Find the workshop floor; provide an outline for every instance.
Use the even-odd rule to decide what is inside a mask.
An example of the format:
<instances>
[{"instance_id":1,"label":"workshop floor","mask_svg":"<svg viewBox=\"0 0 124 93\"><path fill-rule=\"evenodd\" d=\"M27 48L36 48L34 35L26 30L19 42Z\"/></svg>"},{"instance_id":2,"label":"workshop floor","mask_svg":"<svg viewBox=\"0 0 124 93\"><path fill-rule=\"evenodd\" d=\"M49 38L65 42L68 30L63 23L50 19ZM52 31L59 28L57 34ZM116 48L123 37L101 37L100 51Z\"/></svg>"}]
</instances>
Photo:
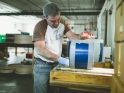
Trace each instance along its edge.
<instances>
[{"instance_id":1,"label":"workshop floor","mask_svg":"<svg viewBox=\"0 0 124 93\"><path fill-rule=\"evenodd\" d=\"M13 73L8 74L0 73L0 93L33 93L33 79L32 75L21 75ZM26 50L23 48L18 48L18 53L16 57L15 54L15 50L16 49L12 48L8 50L9 54L9 57L4 59L5 60L0 60L0 67L5 67L10 64L19 63L25 59L25 54Z\"/></svg>"},{"instance_id":2,"label":"workshop floor","mask_svg":"<svg viewBox=\"0 0 124 93\"><path fill-rule=\"evenodd\" d=\"M33 93L33 80L32 75L23 75L9 74L0 74L0 93Z\"/></svg>"},{"instance_id":3,"label":"workshop floor","mask_svg":"<svg viewBox=\"0 0 124 93\"><path fill-rule=\"evenodd\" d=\"M31 75L21 75L13 73L9 74L6 74L0 73L0 93L33 93L33 76ZM10 64L16 63L20 63L21 61L25 59L25 49L21 48L20 47L20 51L24 51L20 53L21 52L18 52L17 56L16 57L14 53L15 49L9 49L9 57L6 59L1 61L0 59L0 67L5 67ZM61 87L59 93L100 93L98 92L93 92L79 91L73 90L62 88ZM19 51L19 48L18 50Z\"/></svg>"}]
</instances>

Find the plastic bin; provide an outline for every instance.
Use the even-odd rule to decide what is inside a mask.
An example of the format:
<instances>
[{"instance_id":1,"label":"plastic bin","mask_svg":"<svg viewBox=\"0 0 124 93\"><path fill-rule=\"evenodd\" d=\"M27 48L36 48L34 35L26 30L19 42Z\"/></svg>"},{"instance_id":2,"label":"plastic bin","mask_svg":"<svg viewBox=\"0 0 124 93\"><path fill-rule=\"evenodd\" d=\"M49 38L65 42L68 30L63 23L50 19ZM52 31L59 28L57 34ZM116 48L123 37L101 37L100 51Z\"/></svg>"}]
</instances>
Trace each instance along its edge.
<instances>
[{"instance_id":1,"label":"plastic bin","mask_svg":"<svg viewBox=\"0 0 124 93\"><path fill-rule=\"evenodd\" d=\"M0 43L6 42L6 35L0 35Z\"/></svg>"}]
</instances>

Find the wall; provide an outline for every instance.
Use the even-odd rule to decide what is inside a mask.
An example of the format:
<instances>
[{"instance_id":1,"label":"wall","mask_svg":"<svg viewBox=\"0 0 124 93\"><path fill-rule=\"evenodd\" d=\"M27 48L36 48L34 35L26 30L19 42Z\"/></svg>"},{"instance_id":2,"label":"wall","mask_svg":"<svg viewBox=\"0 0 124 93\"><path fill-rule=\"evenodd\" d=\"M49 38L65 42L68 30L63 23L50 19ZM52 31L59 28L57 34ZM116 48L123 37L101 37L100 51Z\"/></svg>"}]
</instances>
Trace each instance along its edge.
<instances>
[{"instance_id":1,"label":"wall","mask_svg":"<svg viewBox=\"0 0 124 93\"><path fill-rule=\"evenodd\" d=\"M76 34L79 34L84 31L84 25L74 25L74 29L71 30Z\"/></svg>"},{"instance_id":2,"label":"wall","mask_svg":"<svg viewBox=\"0 0 124 93\"><path fill-rule=\"evenodd\" d=\"M74 29L71 30L76 34L79 34L83 32L86 27L87 31L89 31L95 35L97 35L96 31L95 27L96 29L96 23L93 23L93 27L92 28L90 24L80 25L74 25Z\"/></svg>"},{"instance_id":3,"label":"wall","mask_svg":"<svg viewBox=\"0 0 124 93\"><path fill-rule=\"evenodd\" d=\"M36 24L36 23L32 24L23 24L22 26L22 30L26 32L29 32L31 36L32 34L33 36L33 31Z\"/></svg>"},{"instance_id":4,"label":"wall","mask_svg":"<svg viewBox=\"0 0 124 93\"><path fill-rule=\"evenodd\" d=\"M5 21L0 21L0 34L13 33L14 29L14 23L9 22Z\"/></svg>"},{"instance_id":5,"label":"wall","mask_svg":"<svg viewBox=\"0 0 124 93\"><path fill-rule=\"evenodd\" d=\"M116 5L115 0L106 0L101 11L101 12L98 17L97 22L97 26L99 33L98 32L99 36L98 34L99 38L98 36L99 40L101 37L104 37L104 34L100 34L104 32L101 32L101 22L102 24L101 19L103 14L106 9L107 11L108 12L107 16L108 20L107 21L107 41L108 47L109 45L112 49L111 55L112 54L114 57L114 53L113 55L115 46L114 43L115 45L114 40L115 26L115 9ZM108 10L110 10L112 7L112 13L113 14L109 15L109 11Z\"/></svg>"},{"instance_id":6,"label":"wall","mask_svg":"<svg viewBox=\"0 0 124 93\"><path fill-rule=\"evenodd\" d=\"M31 36L33 33L33 31L34 27L38 21L37 19L37 21L31 20L29 22L24 20L12 17L8 16L0 16L0 34L13 33L22 33L19 31L29 32Z\"/></svg>"}]
</instances>

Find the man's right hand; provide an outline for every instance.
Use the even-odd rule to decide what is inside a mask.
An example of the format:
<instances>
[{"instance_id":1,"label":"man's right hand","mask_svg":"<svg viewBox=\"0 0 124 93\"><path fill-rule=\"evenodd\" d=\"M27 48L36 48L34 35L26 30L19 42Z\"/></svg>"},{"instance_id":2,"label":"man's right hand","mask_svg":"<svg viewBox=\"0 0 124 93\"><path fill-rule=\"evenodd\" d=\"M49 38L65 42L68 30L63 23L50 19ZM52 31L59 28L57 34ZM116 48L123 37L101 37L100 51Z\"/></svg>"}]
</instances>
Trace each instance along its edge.
<instances>
[{"instance_id":1,"label":"man's right hand","mask_svg":"<svg viewBox=\"0 0 124 93\"><path fill-rule=\"evenodd\" d=\"M65 66L69 66L69 59L61 57L59 57L57 61L61 64Z\"/></svg>"}]
</instances>

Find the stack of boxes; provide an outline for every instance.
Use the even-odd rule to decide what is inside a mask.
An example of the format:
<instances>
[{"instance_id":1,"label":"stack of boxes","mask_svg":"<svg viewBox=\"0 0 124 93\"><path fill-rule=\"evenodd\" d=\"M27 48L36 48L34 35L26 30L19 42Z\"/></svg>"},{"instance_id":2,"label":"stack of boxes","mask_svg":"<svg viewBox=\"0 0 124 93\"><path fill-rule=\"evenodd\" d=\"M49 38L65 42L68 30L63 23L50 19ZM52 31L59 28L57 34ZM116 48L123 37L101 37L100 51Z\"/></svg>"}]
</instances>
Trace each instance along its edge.
<instances>
[{"instance_id":1,"label":"stack of boxes","mask_svg":"<svg viewBox=\"0 0 124 93\"><path fill-rule=\"evenodd\" d=\"M5 42L10 43L14 43L15 35L17 34L7 33L4 35L0 35L0 43L4 43Z\"/></svg>"},{"instance_id":2,"label":"stack of boxes","mask_svg":"<svg viewBox=\"0 0 124 93\"><path fill-rule=\"evenodd\" d=\"M14 38L15 34L11 34L7 33L6 36L6 42L9 43L14 43Z\"/></svg>"},{"instance_id":3,"label":"stack of boxes","mask_svg":"<svg viewBox=\"0 0 124 93\"><path fill-rule=\"evenodd\" d=\"M111 93L124 93L124 66L123 68L124 64L124 0L116 0L116 10L115 25L115 53L114 68L114 74L112 78L112 82Z\"/></svg>"}]
</instances>

